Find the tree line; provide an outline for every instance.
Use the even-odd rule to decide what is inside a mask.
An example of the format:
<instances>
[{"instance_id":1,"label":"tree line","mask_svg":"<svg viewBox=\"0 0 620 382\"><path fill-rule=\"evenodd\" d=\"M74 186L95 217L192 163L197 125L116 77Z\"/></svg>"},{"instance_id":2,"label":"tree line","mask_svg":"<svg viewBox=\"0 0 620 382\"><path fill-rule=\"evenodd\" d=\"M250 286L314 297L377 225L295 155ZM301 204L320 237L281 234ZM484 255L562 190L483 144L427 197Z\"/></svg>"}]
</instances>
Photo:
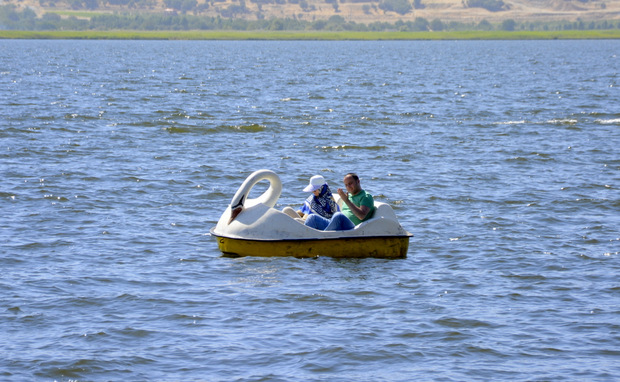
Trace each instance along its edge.
<instances>
[{"instance_id":1,"label":"tree line","mask_svg":"<svg viewBox=\"0 0 620 382\"><path fill-rule=\"evenodd\" d=\"M58 13L48 12L39 17L29 7L21 10L13 5L2 5L0 9L0 29L9 30L48 31L73 30L79 31L96 30L140 30L144 31L217 30L258 31L262 30L301 31L307 30L316 31L359 31L363 32L400 31L410 32L421 31L539 31L587 30L620 29L620 20L536 22L519 22L509 19L495 25L485 20L478 23L446 22L436 19L429 21L423 18L417 18L412 21L398 21L394 23L382 22L375 22L367 24L347 21L341 16L335 15L326 20L305 21L291 18L248 20L231 17L211 17L183 14L139 13L95 14L88 18L62 17Z\"/></svg>"}]
</instances>

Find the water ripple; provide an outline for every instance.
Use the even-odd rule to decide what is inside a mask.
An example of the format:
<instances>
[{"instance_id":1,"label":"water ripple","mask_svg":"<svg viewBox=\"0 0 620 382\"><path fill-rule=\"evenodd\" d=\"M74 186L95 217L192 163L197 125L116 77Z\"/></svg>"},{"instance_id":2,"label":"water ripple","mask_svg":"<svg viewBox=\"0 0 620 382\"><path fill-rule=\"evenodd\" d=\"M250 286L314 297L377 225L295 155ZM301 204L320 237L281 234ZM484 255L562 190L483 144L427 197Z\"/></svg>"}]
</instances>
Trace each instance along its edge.
<instances>
[{"instance_id":1,"label":"water ripple","mask_svg":"<svg viewBox=\"0 0 620 382\"><path fill-rule=\"evenodd\" d=\"M618 92L615 86L618 44L614 41L406 42L24 41L0 40L4 58L0 137L1 269L0 290L4 296L1 376L17 380L110 380L313 381L612 380L620 371L617 366L620 292L618 281L620 180ZM284 188L277 207L302 205L304 183L318 172L334 187L339 187L344 173L355 171L374 198L391 204L404 227L413 233L407 258L400 261L223 257L209 232L247 174L259 168L271 168L281 175Z\"/></svg>"}]
</instances>

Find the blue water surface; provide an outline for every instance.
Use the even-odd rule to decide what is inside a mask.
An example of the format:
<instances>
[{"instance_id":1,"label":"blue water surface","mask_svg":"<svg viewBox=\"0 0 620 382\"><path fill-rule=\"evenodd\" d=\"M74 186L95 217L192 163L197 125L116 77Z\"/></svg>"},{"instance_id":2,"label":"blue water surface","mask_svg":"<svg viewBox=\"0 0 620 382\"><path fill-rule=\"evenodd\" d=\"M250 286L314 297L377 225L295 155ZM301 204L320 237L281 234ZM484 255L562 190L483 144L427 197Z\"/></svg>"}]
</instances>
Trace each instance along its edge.
<instances>
[{"instance_id":1,"label":"blue water surface","mask_svg":"<svg viewBox=\"0 0 620 382\"><path fill-rule=\"evenodd\" d=\"M0 328L0 378L5 380L80 381L139 380L270 381L614 381L620 374L620 108L620 41L128 41L1 40L0 65ZM322 174L335 190L349 170L359 173L365 190L392 206L404 227L413 234L406 260L356 259L224 258L209 233L245 177L261 167L277 171L285 187L277 207L300 206L306 195L302 190L312 175Z\"/></svg>"}]
</instances>

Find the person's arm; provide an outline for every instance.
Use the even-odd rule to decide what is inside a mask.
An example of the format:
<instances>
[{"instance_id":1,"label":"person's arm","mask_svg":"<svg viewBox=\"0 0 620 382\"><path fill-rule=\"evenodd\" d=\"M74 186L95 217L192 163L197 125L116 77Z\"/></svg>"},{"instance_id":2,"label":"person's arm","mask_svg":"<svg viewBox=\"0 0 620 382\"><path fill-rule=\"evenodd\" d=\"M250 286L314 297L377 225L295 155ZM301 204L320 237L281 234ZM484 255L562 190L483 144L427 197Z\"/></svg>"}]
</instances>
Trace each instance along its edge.
<instances>
[{"instance_id":1,"label":"person's arm","mask_svg":"<svg viewBox=\"0 0 620 382\"><path fill-rule=\"evenodd\" d=\"M298 213L300 217L305 219L308 215L312 213L312 211L308 202L305 200L303 204L299 210L296 212Z\"/></svg>"},{"instance_id":2,"label":"person's arm","mask_svg":"<svg viewBox=\"0 0 620 382\"><path fill-rule=\"evenodd\" d=\"M368 214L371 210L371 208L367 206L363 205L358 207L350 201L346 192L340 188L337 189L338 193L343 201L349 208L354 215L360 220L364 220Z\"/></svg>"}]
</instances>

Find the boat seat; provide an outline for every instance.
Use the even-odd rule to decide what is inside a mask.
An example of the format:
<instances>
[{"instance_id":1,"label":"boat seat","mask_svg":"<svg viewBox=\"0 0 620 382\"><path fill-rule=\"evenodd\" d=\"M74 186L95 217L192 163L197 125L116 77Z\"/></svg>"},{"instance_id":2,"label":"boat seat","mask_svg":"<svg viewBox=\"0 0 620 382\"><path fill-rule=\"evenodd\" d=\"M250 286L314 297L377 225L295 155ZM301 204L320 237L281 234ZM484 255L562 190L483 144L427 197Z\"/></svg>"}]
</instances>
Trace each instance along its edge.
<instances>
[{"instance_id":1,"label":"boat seat","mask_svg":"<svg viewBox=\"0 0 620 382\"><path fill-rule=\"evenodd\" d=\"M366 221L371 220L379 217L390 218L388 219L398 220L393 210L389 204L375 201L375 209L371 218ZM338 194L334 195L335 199L341 210L342 210L343 202L341 198L340 198Z\"/></svg>"},{"instance_id":2,"label":"boat seat","mask_svg":"<svg viewBox=\"0 0 620 382\"><path fill-rule=\"evenodd\" d=\"M376 221L382 219L388 219L393 220L397 222L397 218L393 210L390 205L385 203L379 202L375 202L375 208L373 214L371 218L357 225L356 229L367 226L368 224Z\"/></svg>"},{"instance_id":3,"label":"boat seat","mask_svg":"<svg viewBox=\"0 0 620 382\"><path fill-rule=\"evenodd\" d=\"M389 204L384 203L380 202L376 202L375 204L375 208L373 217L370 219L375 219L380 217L387 218L395 220L397 220L397 218L393 210Z\"/></svg>"},{"instance_id":4,"label":"boat seat","mask_svg":"<svg viewBox=\"0 0 620 382\"><path fill-rule=\"evenodd\" d=\"M339 195L340 194L334 193L336 194L333 194L334 199L338 205L340 209L341 210L342 210L343 204L343 202Z\"/></svg>"}]
</instances>

